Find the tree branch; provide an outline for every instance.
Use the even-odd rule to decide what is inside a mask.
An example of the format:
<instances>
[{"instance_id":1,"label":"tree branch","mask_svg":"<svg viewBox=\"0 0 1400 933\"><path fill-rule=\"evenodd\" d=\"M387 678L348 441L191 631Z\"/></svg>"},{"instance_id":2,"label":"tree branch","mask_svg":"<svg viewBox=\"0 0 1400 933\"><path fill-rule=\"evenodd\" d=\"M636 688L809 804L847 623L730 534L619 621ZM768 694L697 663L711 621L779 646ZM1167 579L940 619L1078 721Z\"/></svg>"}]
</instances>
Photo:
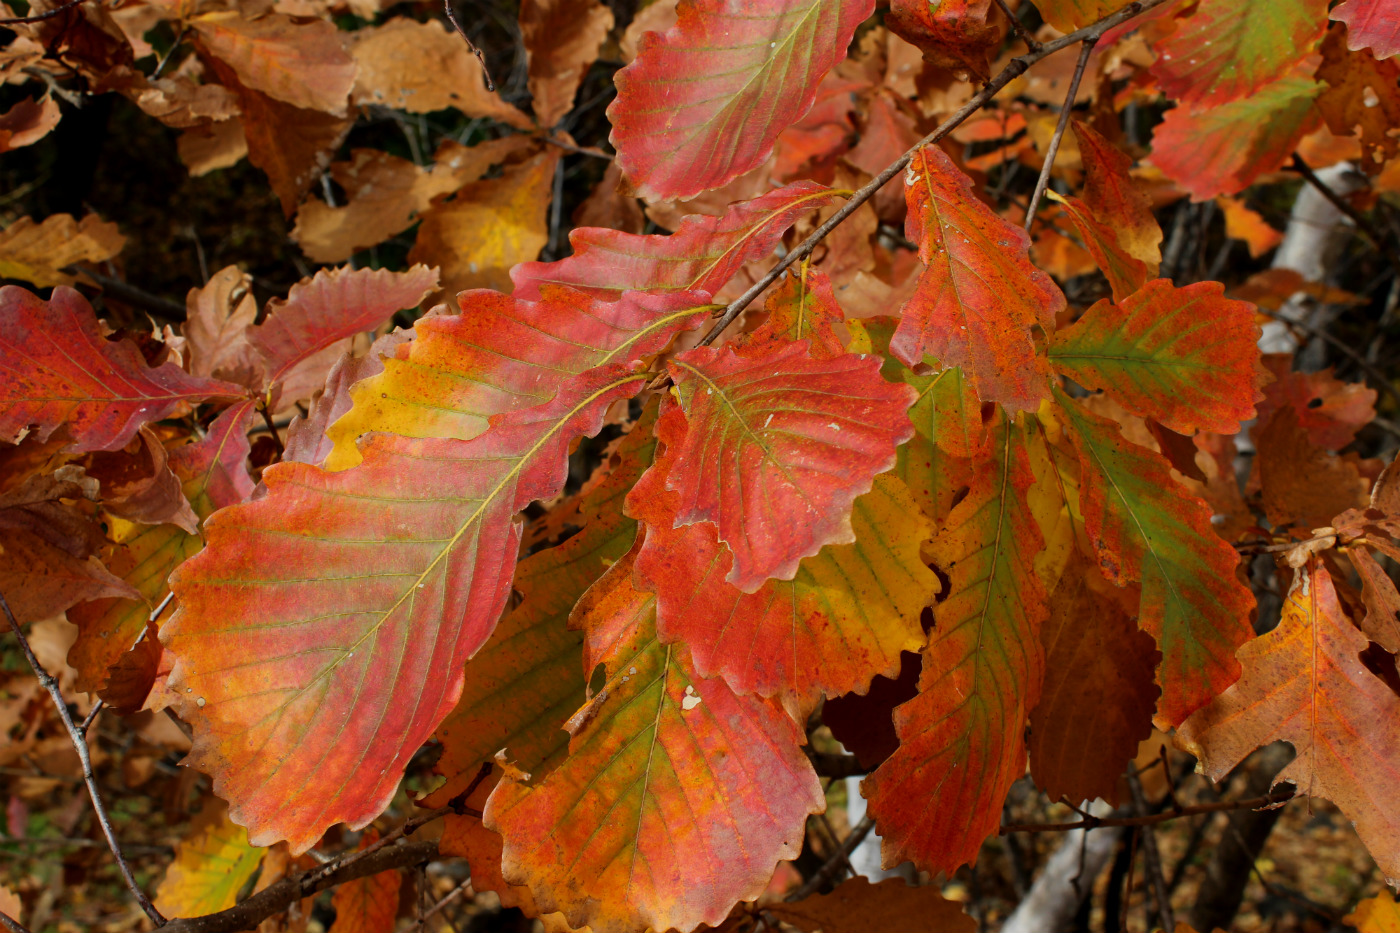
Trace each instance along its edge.
<instances>
[{"instance_id":1,"label":"tree branch","mask_svg":"<svg viewBox=\"0 0 1400 933\"><path fill-rule=\"evenodd\" d=\"M365 857L331 864L329 874L322 869L297 877L283 879L228 910L200 917L170 920L162 929L162 933L235 933L256 928L263 920L285 911L295 902L319 892L353 880L382 872L426 863L439 857L438 843L424 841L377 849Z\"/></svg>"},{"instance_id":2,"label":"tree branch","mask_svg":"<svg viewBox=\"0 0 1400 933\"><path fill-rule=\"evenodd\" d=\"M16 920L4 912L0 910L0 926L4 927L11 933L31 933L28 929Z\"/></svg>"},{"instance_id":3,"label":"tree branch","mask_svg":"<svg viewBox=\"0 0 1400 933\"><path fill-rule=\"evenodd\" d=\"M838 849L817 872L798 889L785 899L790 902L801 901L818 890L849 864L849 856L874 828L874 821L867 815L851 831Z\"/></svg>"},{"instance_id":4,"label":"tree branch","mask_svg":"<svg viewBox=\"0 0 1400 933\"><path fill-rule=\"evenodd\" d=\"M724 313L700 342L702 346L712 344L747 306L792 265L806 256L829 234L893 178L904 170L919 150L945 137L983 106L1013 80L1026 72L1032 65L1054 53L1091 38L1095 41L1109 31L1145 12L1162 4L1167 0L1136 0L1120 10L1088 26L1041 46L1039 50L1015 58L961 108L860 189L837 211L802 242L790 251L764 276L727 307Z\"/></svg>"},{"instance_id":5,"label":"tree branch","mask_svg":"<svg viewBox=\"0 0 1400 933\"><path fill-rule=\"evenodd\" d=\"M1127 817L1098 817L1091 815L1075 822L1008 824L1001 827L998 834L1023 833L1060 832L1078 829L1092 829L1100 827L1138 827L1149 826L1183 817L1226 811L1256 809L1283 803L1292 799L1296 794L1295 789L1273 791L1265 796L1245 800L1227 801L1183 807L1141 816Z\"/></svg>"},{"instance_id":6,"label":"tree branch","mask_svg":"<svg viewBox=\"0 0 1400 933\"><path fill-rule=\"evenodd\" d=\"M1038 180L1027 209L1024 225L1026 232L1030 231L1040 202L1047 188L1052 170L1070 117L1080 84L1097 41L1097 37L1090 37L1083 40L1080 53L1058 121L1046 153Z\"/></svg>"},{"instance_id":7,"label":"tree branch","mask_svg":"<svg viewBox=\"0 0 1400 933\"><path fill-rule=\"evenodd\" d=\"M36 23L53 18L80 5L86 0L69 0L59 6L45 12L29 16L0 19L0 26L5 26Z\"/></svg>"},{"instance_id":8,"label":"tree branch","mask_svg":"<svg viewBox=\"0 0 1400 933\"><path fill-rule=\"evenodd\" d=\"M97 819L126 884L143 911L159 927L166 923L164 916L155 908L138 885L131 870L122 853L101 797L93 769L87 741L72 719L57 683L39 661L4 596L0 593L0 606L26 657L40 682L50 695L80 760L83 775Z\"/></svg>"},{"instance_id":9,"label":"tree branch","mask_svg":"<svg viewBox=\"0 0 1400 933\"><path fill-rule=\"evenodd\" d=\"M1400 275L1400 256L1383 235L1372 223L1351 204L1335 192L1309 167L1301 156L1295 152L1290 169L1298 173L1330 203L1350 219L1383 255L1396 273Z\"/></svg>"},{"instance_id":10,"label":"tree branch","mask_svg":"<svg viewBox=\"0 0 1400 933\"><path fill-rule=\"evenodd\" d=\"M494 92L496 87L485 61L483 52L470 39L457 19L453 5L453 0L444 0L444 12L455 30L467 45L469 50L477 59L481 67L487 91Z\"/></svg>"},{"instance_id":11,"label":"tree branch","mask_svg":"<svg viewBox=\"0 0 1400 933\"><path fill-rule=\"evenodd\" d=\"M1031 52L1037 52L1042 48L1041 43L1032 36L1020 19L1016 12L1009 8L1005 0L995 0L996 4L1009 21L1012 29Z\"/></svg>"}]
</instances>

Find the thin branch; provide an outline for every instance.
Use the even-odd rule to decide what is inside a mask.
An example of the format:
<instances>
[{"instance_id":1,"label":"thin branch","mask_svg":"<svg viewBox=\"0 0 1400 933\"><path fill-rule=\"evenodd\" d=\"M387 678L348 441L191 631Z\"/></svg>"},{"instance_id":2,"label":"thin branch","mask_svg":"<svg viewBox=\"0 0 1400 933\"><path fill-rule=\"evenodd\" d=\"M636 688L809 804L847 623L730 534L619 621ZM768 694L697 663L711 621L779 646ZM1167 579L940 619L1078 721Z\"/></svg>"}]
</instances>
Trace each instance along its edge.
<instances>
[{"instance_id":1,"label":"thin branch","mask_svg":"<svg viewBox=\"0 0 1400 933\"><path fill-rule=\"evenodd\" d=\"M29 16L0 19L0 26L5 26L36 23L56 17L80 5L86 0L68 0L64 3L46 12Z\"/></svg>"},{"instance_id":2,"label":"thin branch","mask_svg":"<svg viewBox=\"0 0 1400 933\"><path fill-rule=\"evenodd\" d=\"M79 727L79 732L85 739L89 730L99 714L105 706L105 702L100 697Z\"/></svg>"},{"instance_id":3,"label":"thin branch","mask_svg":"<svg viewBox=\"0 0 1400 933\"><path fill-rule=\"evenodd\" d=\"M1042 46L1030 33L1015 12L1009 8L1005 0L995 0L996 4L1009 21L1012 28L1015 33L1031 52L1038 52Z\"/></svg>"},{"instance_id":4,"label":"thin branch","mask_svg":"<svg viewBox=\"0 0 1400 933\"><path fill-rule=\"evenodd\" d=\"M424 841L378 849L366 857L336 866L329 874L318 871L297 877L284 878L232 908L202 917L174 919L162 927L162 933L235 933L256 928L263 920L285 911L295 902L326 889L378 873L427 863L440 857L437 843Z\"/></svg>"},{"instance_id":5,"label":"thin branch","mask_svg":"<svg viewBox=\"0 0 1400 933\"><path fill-rule=\"evenodd\" d=\"M809 254L829 234L892 179L902 173L919 150L944 138L993 98L1006 86L1043 58L1091 38L1096 40L1107 32L1160 5L1167 0L1136 0L1120 10L1088 26L1041 46L1039 50L1014 58L961 108L861 188L838 210L801 243L790 251L766 274L726 308L725 312L700 342L702 346L712 344L747 306L768 288L788 268Z\"/></svg>"},{"instance_id":6,"label":"thin branch","mask_svg":"<svg viewBox=\"0 0 1400 933\"><path fill-rule=\"evenodd\" d=\"M1173 810L1133 817L1097 817L1091 815L1075 822L1008 824L1000 828L999 834L1020 833L1060 832L1078 829L1092 829L1102 827L1138 827L1149 826L1183 817L1219 812L1261 808L1287 802L1296 795L1296 791L1290 789L1272 792L1265 796L1244 800L1226 801L1182 807L1179 811Z\"/></svg>"},{"instance_id":7,"label":"thin branch","mask_svg":"<svg viewBox=\"0 0 1400 933\"><path fill-rule=\"evenodd\" d=\"M874 821L867 815L854 827L838 849L817 872L796 891L785 899L790 902L803 900L818 890L849 864L849 856L874 828Z\"/></svg>"},{"instance_id":8,"label":"thin branch","mask_svg":"<svg viewBox=\"0 0 1400 933\"><path fill-rule=\"evenodd\" d=\"M1142 830L1142 847L1147 872L1157 904L1163 930L1176 930L1176 925L1162 868L1160 851L1152 828L1145 826ZM1135 769L1130 763L1127 779L1134 802L1134 808L1139 816L1148 815L1148 805ZM1179 813L1181 808L1177 807L1175 812Z\"/></svg>"},{"instance_id":9,"label":"thin branch","mask_svg":"<svg viewBox=\"0 0 1400 933\"><path fill-rule=\"evenodd\" d=\"M1400 274L1400 256L1380 231L1362 214L1356 208L1326 185L1307 164L1299 154L1295 153L1290 169L1298 173L1328 201L1352 221L1357 227L1385 257L1395 271Z\"/></svg>"},{"instance_id":10,"label":"thin branch","mask_svg":"<svg viewBox=\"0 0 1400 933\"><path fill-rule=\"evenodd\" d=\"M463 895L473 891L471 878L468 878L430 907L405 933L416 933L424 927L426 921L437 914L450 903Z\"/></svg>"},{"instance_id":11,"label":"thin branch","mask_svg":"<svg viewBox=\"0 0 1400 933\"><path fill-rule=\"evenodd\" d=\"M616 157L596 147L585 147L568 142L553 135L540 135L538 138L549 144L553 145L572 153L589 156L611 162Z\"/></svg>"},{"instance_id":12,"label":"thin branch","mask_svg":"<svg viewBox=\"0 0 1400 933\"><path fill-rule=\"evenodd\" d=\"M28 929L16 920L3 911L0 911L0 926L4 926L10 933L31 933Z\"/></svg>"},{"instance_id":13,"label":"thin branch","mask_svg":"<svg viewBox=\"0 0 1400 933\"><path fill-rule=\"evenodd\" d=\"M1083 42L1080 53L1058 121L1046 153L1038 180L1028 206L1024 224L1024 228L1029 232L1034 221L1039 204L1047 188L1052 170L1071 114L1081 81L1097 41L1097 37L1088 37Z\"/></svg>"},{"instance_id":14,"label":"thin branch","mask_svg":"<svg viewBox=\"0 0 1400 933\"><path fill-rule=\"evenodd\" d=\"M188 31L188 26L182 26L168 50L160 59L149 78L152 82L159 79L181 45Z\"/></svg>"},{"instance_id":15,"label":"thin branch","mask_svg":"<svg viewBox=\"0 0 1400 933\"><path fill-rule=\"evenodd\" d=\"M40 682L50 695L78 755L95 814L125 882L143 911L158 926L165 925L166 919L152 904L138 885L130 868L123 855L104 806L92 766L90 753L85 737L78 730L68 710L57 683L37 658L4 596L0 593L0 606L28 661Z\"/></svg>"},{"instance_id":16,"label":"thin branch","mask_svg":"<svg viewBox=\"0 0 1400 933\"><path fill-rule=\"evenodd\" d=\"M485 61L483 53L470 39L456 17L452 0L444 0L444 10L447 17L456 31L467 45L470 51L477 59L481 67L487 91L494 92L496 87Z\"/></svg>"}]
</instances>

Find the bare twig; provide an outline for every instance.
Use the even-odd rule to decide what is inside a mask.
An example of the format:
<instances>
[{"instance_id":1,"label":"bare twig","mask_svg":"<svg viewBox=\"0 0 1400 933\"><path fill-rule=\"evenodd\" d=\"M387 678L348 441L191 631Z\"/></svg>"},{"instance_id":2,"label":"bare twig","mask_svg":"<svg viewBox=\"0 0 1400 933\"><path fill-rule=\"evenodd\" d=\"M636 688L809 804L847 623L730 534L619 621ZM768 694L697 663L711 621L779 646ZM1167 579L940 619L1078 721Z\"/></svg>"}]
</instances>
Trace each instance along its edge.
<instances>
[{"instance_id":1,"label":"bare twig","mask_svg":"<svg viewBox=\"0 0 1400 933\"><path fill-rule=\"evenodd\" d=\"M996 4L1009 21L1012 28L1015 33L1031 52L1037 52L1042 48L1041 43L1032 36L1015 12L1009 8L1005 0L995 0Z\"/></svg>"},{"instance_id":2,"label":"bare twig","mask_svg":"<svg viewBox=\"0 0 1400 933\"><path fill-rule=\"evenodd\" d=\"M1400 274L1400 255L1379 230L1351 204L1335 192L1324 182L1320 179L1299 154L1295 153L1290 169L1298 173L1328 201L1352 221L1357 227L1385 257L1395 271Z\"/></svg>"},{"instance_id":3,"label":"bare twig","mask_svg":"<svg viewBox=\"0 0 1400 933\"><path fill-rule=\"evenodd\" d=\"M1263 796L1246 800L1226 801L1182 807L1179 812L1174 810L1132 817L1103 817L1089 816L1075 822L1007 824L999 830L1000 834L1017 833L1061 832L1075 829L1117 826L1124 827L1138 827L1149 826L1179 818L1218 812L1262 808L1286 802L1294 797L1296 792L1291 789L1272 792Z\"/></svg>"},{"instance_id":4,"label":"bare twig","mask_svg":"<svg viewBox=\"0 0 1400 933\"><path fill-rule=\"evenodd\" d=\"M426 921L438 913L449 904L463 895L474 892L471 879L468 878L439 900L423 913L421 917L405 933L416 933L424 927Z\"/></svg>"},{"instance_id":5,"label":"bare twig","mask_svg":"<svg viewBox=\"0 0 1400 933\"><path fill-rule=\"evenodd\" d=\"M959 110L853 194L849 200L800 244L787 253L773 268L730 304L700 343L706 345L713 343L747 306L768 288L788 268L809 254L828 235L893 178L902 173L919 150L945 137L988 102L1007 85L1043 58L1090 38L1097 39L1112 29L1161 4L1167 0L1136 0L1120 10L1088 26L1041 46L1039 50L1014 58Z\"/></svg>"},{"instance_id":6,"label":"bare twig","mask_svg":"<svg viewBox=\"0 0 1400 933\"><path fill-rule=\"evenodd\" d=\"M262 418L267 429L274 443L279 460L281 459L285 452L284 444L268 409L265 401L257 405L257 409Z\"/></svg>"},{"instance_id":7,"label":"bare twig","mask_svg":"<svg viewBox=\"0 0 1400 933\"><path fill-rule=\"evenodd\" d=\"M85 739L89 730L99 714L105 706L105 702L100 697L79 727L79 732Z\"/></svg>"},{"instance_id":8,"label":"bare twig","mask_svg":"<svg viewBox=\"0 0 1400 933\"><path fill-rule=\"evenodd\" d=\"M1162 869L1160 852L1152 828L1145 825L1142 829L1142 849L1148 875L1157 904L1159 916L1164 930L1175 930L1176 926L1165 879ZM1148 805L1135 769L1130 764L1127 779L1134 803L1134 808L1140 816L1148 814Z\"/></svg>"},{"instance_id":9,"label":"bare twig","mask_svg":"<svg viewBox=\"0 0 1400 933\"><path fill-rule=\"evenodd\" d=\"M36 23L56 17L80 5L85 0L66 0L68 1L46 12L29 16L0 19L0 26L5 26Z\"/></svg>"},{"instance_id":10,"label":"bare twig","mask_svg":"<svg viewBox=\"0 0 1400 933\"><path fill-rule=\"evenodd\" d=\"M10 933L31 933L28 929L16 920L3 911L0 911L0 926L4 926Z\"/></svg>"},{"instance_id":11,"label":"bare twig","mask_svg":"<svg viewBox=\"0 0 1400 933\"><path fill-rule=\"evenodd\" d=\"M552 134L550 135L541 135L537 137L547 143L572 153L589 156L607 161L613 161L615 157L602 150L595 147L584 147L564 140Z\"/></svg>"},{"instance_id":12,"label":"bare twig","mask_svg":"<svg viewBox=\"0 0 1400 933\"><path fill-rule=\"evenodd\" d=\"M188 30L188 26L182 26L168 50L160 59L149 78L152 82L159 79L171 61L184 40Z\"/></svg>"},{"instance_id":13,"label":"bare twig","mask_svg":"<svg viewBox=\"0 0 1400 933\"><path fill-rule=\"evenodd\" d=\"M477 59L482 70L487 91L494 92L496 87L485 61L483 53L470 39L457 19L453 6L452 0L444 0L444 10L447 17L456 31L467 45L470 51Z\"/></svg>"},{"instance_id":14,"label":"bare twig","mask_svg":"<svg viewBox=\"0 0 1400 933\"><path fill-rule=\"evenodd\" d=\"M785 899L790 902L803 900L818 890L849 864L850 853L864 840L874 827L874 821L867 815L854 827L837 850L818 871L797 890Z\"/></svg>"},{"instance_id":15,"label":"bare twig","mask_svg":"<svg viewBox=\"0 0 1400 933\"><path fill-rule=\"evenodd\" d=\"M165 925L166 919L152 904L138 885L123 855L104 806L93 769L87 741L73 721L57 682L38 660L4 596L0 593L0 607L17 639L25 656L40 682L50 695L78 756L96 817L127 886L146 915L158 926Z\"/></svg>"},{"instance_id":16,"label":"bare twig","mask_svg":"<svg viewBox=\"0 0 1400 933\"><path fill-rule=\"evenodd\" d=\"M1027 209L1024 226L1028 232L1031 228L1040 202L1048 186L1050 177L1075 101L1082 78L1097 41L1097 37L1088 37L1082 43L1080 53L1058 121L1045 155L1041 171Z\"/></svg>"}]
</instances>

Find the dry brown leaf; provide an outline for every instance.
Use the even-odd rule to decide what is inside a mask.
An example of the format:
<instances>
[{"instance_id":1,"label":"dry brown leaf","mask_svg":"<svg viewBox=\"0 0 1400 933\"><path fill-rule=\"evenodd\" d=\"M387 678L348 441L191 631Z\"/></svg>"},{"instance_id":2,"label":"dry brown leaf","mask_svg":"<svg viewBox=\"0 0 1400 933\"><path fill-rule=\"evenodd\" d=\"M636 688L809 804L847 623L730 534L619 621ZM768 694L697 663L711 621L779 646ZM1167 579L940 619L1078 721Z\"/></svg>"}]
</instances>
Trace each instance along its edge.
<instances>
[{"instance_id":1,"label":"dry brown leaf","mask_svg":"<svg viewBox=\"0 0 1400 933\"><path fill-rule=\"evenodd\" d=\"M676 0L653 0L637 12L627 27L621 40L620 46L623 62L629 63L636 57L641 36L647 32L664 33L677 23L678 17Z\"/></svg>"},{"instance_id":2,"label":"dry brown leaf","mask_svg":"<svg viewBox=\"0 0 1400 933\"><path fill-rule=\"evenodd\" d=\"M79 278L61 271L65 267L82 262L102 262L112 258L122 251L125 241L115 224L104 221L95 214L89 214L78 222L65 213L47 217L41 225L26 217L21 218L0 232L0 278L20 279L41 287L72 284Z\"/></svg>"},{"instance_id":3,"label":"dry brown leaf","mask_svg":"<svg viewBox=\"0 0 1400 933\"><path fill-rule=\"evenodd\" d=\"M184 131L177 141L177 149L180 158L192 177L199 177L213 171L234 165L248 154L248 146L241 120L236 117L225 121L203 124Z\"/></svg>"},{"instance_id":4,"label":"dry brown leaf","mask_svg":"<svg viewBox=\"0 0 1400 933\"><path fill-rule=\"evenodd\" d=\"M613 25L613 13L597 0L521 0L519 23L528 58L528 85L537 122L543 127L551 128L572 109L576 92L587 70L598 57L599 48Z\"/></svg>"},{"instance_id":5,"label":"dry brown leaf","mask_svg":"<svg viewBox=\"0 0 1400 933\"><path fill-rule=\"evenodd\" d=\"M1370 551L1358 545L1355 545L1346 551L1362 582L1362 598L1367 611L1359 626L1371 640L1393 654L1400 653L1400 594L1391 578Z\"/></svg>"},{"instance_id":6,"label":"dry brown leaf","mask_svg":"<svg viewBox=\"0 0 1400 933\"><path fill-rule=\"evenodd\" d=\"M425 215L407 261L441 267L442 290L449 297L466 288L484 287L509 292L513 286L508 272L513 265L535 259L548 240L547 214L559 151L551 147L518 164L507 167L502 176L469 184L458 191L452 200L438 203Z\"/></svg>"},{"instance_id":7,"label":"dry brown leaf","mask_svg":"<svg viewBox=\"0 0 1400 933\"><path fill-rule=\"evenodd\" d=\"M818 894L794 903L775 903L766 906L777 918L808 933L868 933L872 930L898 930L904 933L974 933L978 923L964 912L959 902L945 899L937 886L912 887L898 877L872 884L861 876L844 881L828 894Z\"/></svg>"},{"instance_id":8,"label":"dry brown leaf","mask_svg":"<svg viewBox=\"0 0 1400 933\"><path fill-rule=\"evenodd\" d=\"M21 917L23 905L18 895L5 886L0 886L0 911L16 922L22 922Z\"/></svg>"},{"instance_id":9,"label":"dry brown leaf","mask_svg":"<svg viewBox=\"0 0 1400 933\"><path fill-rule=\"evenodd\" d=\"M243 86L293 107L343 116L356 73L355 61L342 45L342 33L329 21L317 19L300 25L285 15L273 13L251 21L236 12L214 12L190 20L202 49L232 69Z\"/></svg>"},{"instance_id":10,"label":"dry brown leaf","mask_svg":"<svg viewBox=\"0 0 1400 933\"><path fill-rule=\"evenodd\" d=\"M19 622L30 622L55 616L78 602L107 597L140 598L140 594L125 582L111 574L95 556L80 556L28 529L13 527L11 521L19 510L6 510L0 513L0 588ZM70 540L64 544L76 544Z\"/></svg>"},{"instance_id":11,"label":"dry brown leaf","mask_svg":"<svg viewBox=\"0 0 1400 933\"><path fill-rule=\"evenodd\" d=\"M173 524L193 535L198 531L198 519L184 494L181 482L168 465L168 453L150 426L145 424L122 451L92 453L87 457L85 471L101 484L103 507L114 516L145 525Z\"/></svg>"},{"instance_id":12,"label":"dry brown leaf","mask_svg":"<svg viewBox=\"0 0 1400 933\"><path fill-rule=\"evenodd\" d=\"M1258 450L1255 482L1262 490L1263 505L1269 521L1277 527L1292 523L1306 529L1327 526L1335 516L1351 508L1363 507L1369 498L1369 483L1361 476L1353 462L1329 454L1312 442L1301 425L1295 408L1288 406L1279 409L1255 436Z\"/></svg>"},{"instance_id":13,"label":"dry brown leaf","mask_svg":"<svg viewBox=\"0 0 1400 933\"><path fill-rule=\"evenodd\" d=\"M493 118L520 129L532 129L534 124L523 112L501 100L495 93L487 91L480 63L470 54L464 42L437 21L419 22L402 16L380 26L363 29L352 34L353 54L359 68L353 92L354 103L362 105L377 104L416 113L424 113L453 107L471 117Z\"/></svg>"},{"instance_id":14,"label":"dry brown leaf","mask_svg":"<svg viewBox=\"0 0 1400 933\"><path fill-rule=\"evenodd\" d=\"M220 84L199 84L187 75L177 74L151 82L137 72L131 71L129 82L120 91L145 112L166 125L182 129L201 125L210 121L224 121L239 116L238 96Z\"/></svg>"},{"instance_id":15,"label":"dry brown leaf","mask_svg":"<svg viewBox=\"0 0 1400 933\"><path fill-rule=\"evenodd\" d=\"M22 100L0 116L0 153L30 145L47 135L59 122L60 112L56 102L46 95L40 98Z\"/></svg>"},{"instance_id":16,"label":"dry brown leaf","mask_svg":"<svg viewBox=\"0 0 1400 933\"><path fill-rule=\"evenodd\" d=\"M1358 135L1363 152L1360 164L1369 173L1378 173L1387 161L1400 153L1400 136L1393 130L1400 122L1400 64L1390 59L1379 61L1366 50L1349 51L1347 47L1347 29L1342 25L1334 22L1321 46L1323 60L1316 77L1327 84L1316 103L1332 133L1344 136Z\"/></svg>"},{"instance_id":17,"label":"dry brown leaf","mask_svg":"<svg viewBox=\"0 0 1400 933\"><path fill-rule=\"evenodd\" d=\"M264 386L263 364L256 351L247 341L245 331L256 320L257 304L251 289L251 278L236 266L228 266L213 275L204 287L190 290L186 299L187 316L182 332L186 342L188 361L187 369L192 375L224 379L257 390Z\"/></svg>"}]
</instances>

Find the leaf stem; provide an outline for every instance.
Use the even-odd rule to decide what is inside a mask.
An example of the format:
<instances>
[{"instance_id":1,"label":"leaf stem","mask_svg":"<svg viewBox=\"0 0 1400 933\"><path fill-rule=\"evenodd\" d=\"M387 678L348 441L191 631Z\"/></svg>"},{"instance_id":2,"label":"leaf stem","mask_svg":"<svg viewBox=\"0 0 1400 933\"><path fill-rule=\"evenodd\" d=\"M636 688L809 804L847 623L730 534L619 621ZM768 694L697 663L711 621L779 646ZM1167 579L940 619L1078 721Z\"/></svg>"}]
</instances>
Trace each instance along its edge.
<instances>
[{"instance_id":1,"label":"leaf stem","mask_svg":"<svg viewBox=\"0 0 1400 933\"><path fill-rule=\"evenodd\" d=\"M41 684L50 695L80 760L83 775L97 819L126 884L144 913L159 927L166 925L166 918L155 908L138 885L130 868L123 855L104 805L92 766L89 749L85 736L79 731L70 714L57 682L39 661L4 596L0 593L0 606L26 657Z\"/></svg>"}]
</instances>

